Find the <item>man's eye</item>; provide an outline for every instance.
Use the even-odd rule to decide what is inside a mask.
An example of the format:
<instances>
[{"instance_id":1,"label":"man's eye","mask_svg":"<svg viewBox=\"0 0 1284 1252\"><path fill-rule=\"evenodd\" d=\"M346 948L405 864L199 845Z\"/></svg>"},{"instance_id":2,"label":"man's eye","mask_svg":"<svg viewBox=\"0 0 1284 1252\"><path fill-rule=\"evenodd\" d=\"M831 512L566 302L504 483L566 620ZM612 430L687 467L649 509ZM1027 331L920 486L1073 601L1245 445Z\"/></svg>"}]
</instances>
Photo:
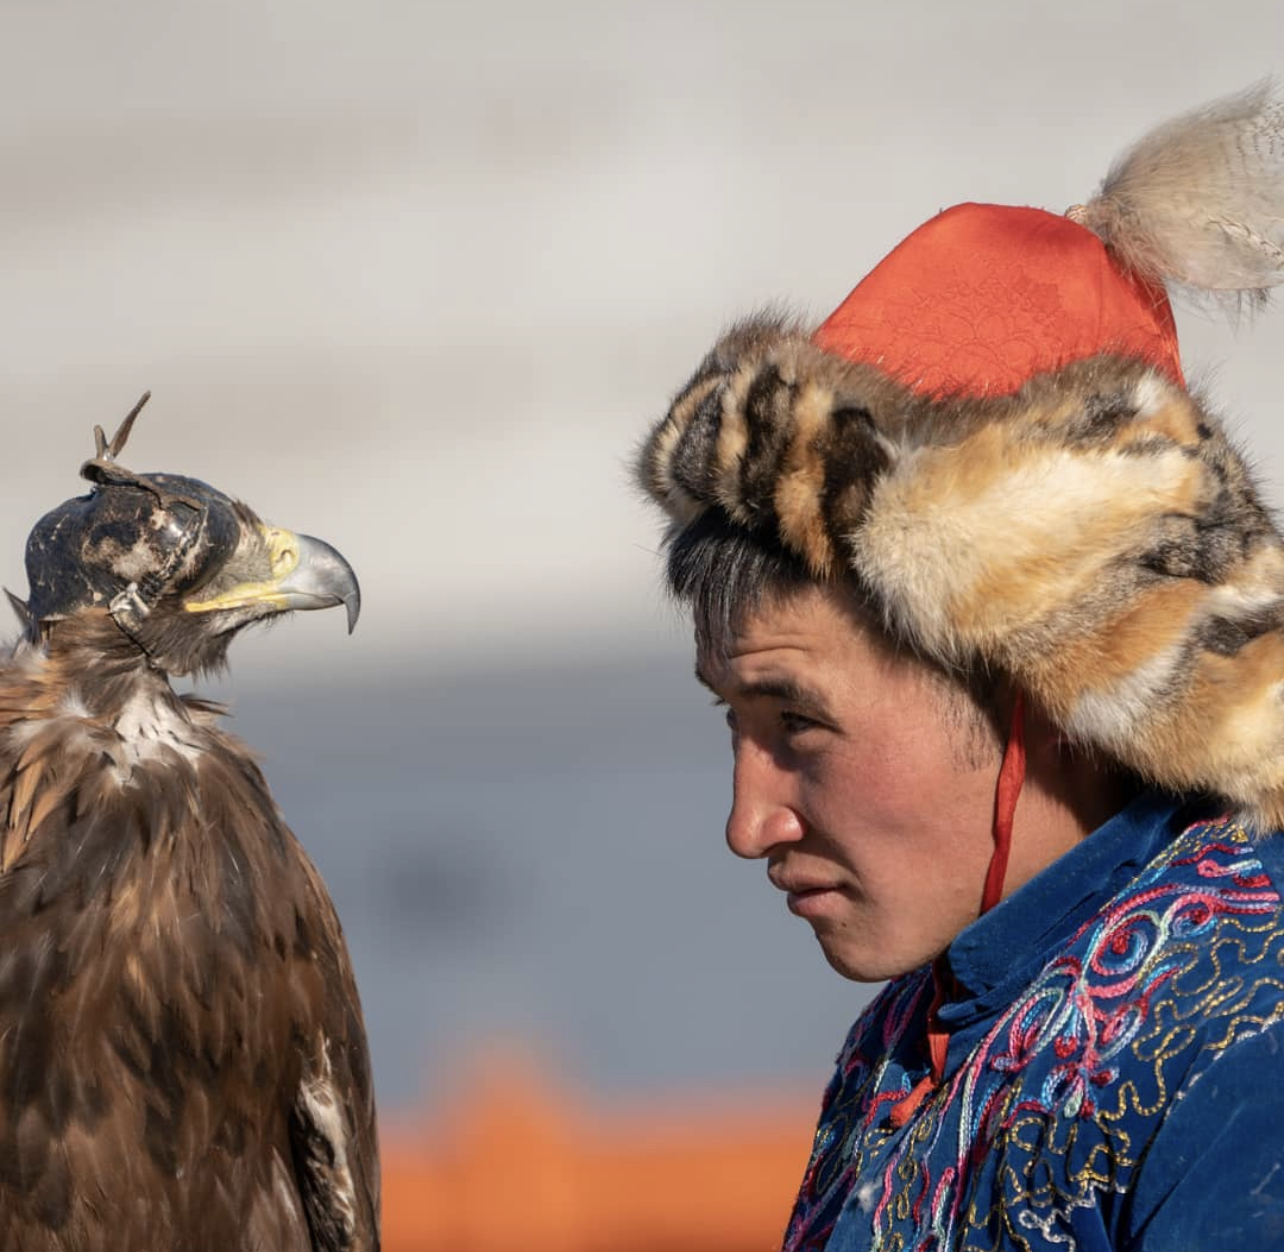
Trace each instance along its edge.
<instances>
[{"instance_id":1,"label":"man's eye","mask_svg":"<svg viewBox=\"0 0 1284 1252\"><path fill-rule=\"evenodd\" d=\"M812 719L798 713L783 710L780 714L780 723L787 734L798 734L817 727L821 724Z\"/></svg>"},{"instance_id":2,"label":"man's eye","mask_svg":"<svg viewBox=\"0 0 1284 1252\"><path fill-rule=\"evenodd\" d=\"M712 702L714 707L724 710L723 717L727 726L734 732L736 728L736 721L733 709L729 706L725 700L715 697Z\"/></svg>"}]
</instances>

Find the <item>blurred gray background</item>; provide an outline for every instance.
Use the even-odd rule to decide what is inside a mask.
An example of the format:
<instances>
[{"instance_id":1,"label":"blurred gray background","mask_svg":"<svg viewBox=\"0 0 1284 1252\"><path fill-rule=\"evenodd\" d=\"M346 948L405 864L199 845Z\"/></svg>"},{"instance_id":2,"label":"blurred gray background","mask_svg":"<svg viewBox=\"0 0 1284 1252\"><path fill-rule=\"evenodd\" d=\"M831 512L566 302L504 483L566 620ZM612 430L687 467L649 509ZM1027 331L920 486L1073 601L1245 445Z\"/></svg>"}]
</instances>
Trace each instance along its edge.
<instances>
[{"instance_id":1,"label":"blurred gray background","mask_svg":"<svg viewBox=\"0 0 1284 1252\"><path fill-rule=\"evenodd\" d=\"M348 556L363 579L364 617L350 640L337 613L305 616L238 643L231 678L213 687L236 706L235 728L261 752L282 806L326 875L351 938L386 1106L431 1102L494 1039L519 1039L570 1084L596 1094L767 1085L816 1090L866 989L837 980L756 866L734 862L721 844L730 762L720 717L692 682L685 625L657 596L656 521L633 499L627 473L634 444L727 321L770 301L819 319L904 234L940 208L965 198L1063 207L1090 194L1117 152L1154 122L1282 68L1284 8L1275 0L1197 6L1094 0L1059 6L991 0L968 3L405 3L2 0L0 4L0 299L2 458L0 581L23 594L22 541L36 516L73 493L95 421L111 428L145 387L155 392L124 459L135 468L189 472L249 501L271 520L327 538ZM1179 310L1187 372L1210 382L1272 485L1283 472L1278 411L1284 312L1237 331Z\"/></svg>"}]
</instances>

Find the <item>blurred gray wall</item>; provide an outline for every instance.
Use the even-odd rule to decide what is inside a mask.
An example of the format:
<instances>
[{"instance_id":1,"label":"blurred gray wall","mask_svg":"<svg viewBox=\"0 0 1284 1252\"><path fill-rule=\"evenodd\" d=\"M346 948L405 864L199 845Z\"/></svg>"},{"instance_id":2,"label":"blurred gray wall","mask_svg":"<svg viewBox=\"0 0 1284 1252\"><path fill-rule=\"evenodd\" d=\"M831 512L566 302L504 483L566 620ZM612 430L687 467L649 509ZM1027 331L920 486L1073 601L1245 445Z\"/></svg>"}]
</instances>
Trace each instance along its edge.
<instances>
[{"instance_id":1,"label":"blurred gray wall","mask_svg":"<svg viewBox=\"0 0 1284 1252\"><path fill-rule=\"evenodd\" d=\"M124 460L137 468L190 472L248 500L270 519L331 539L362 576L366 613L350 641L336 615L315 614L238 644L230 684L239 730L262 751L282 804L328 876L354 942L384 1093L399 1101L431 1089L456 1059L494 1034L518 1034L594 1088L819 1081L863 990L837 981L755 867L733 863L719 844L728 777L721 724L691 683L683 624L657 598L656 524L630 493L632 446L727 320L770 301L822 316L891 245L938 208L965 198L1063 207L1089 194L1118 150L1157 120L1280 68L1284 11L1276 0L1239 0L1187 9L1163 3L767 3L473 4L117 0L112 6L9 0L0 5L0 321L4 346L0 582L22 592L22 540L36 515L73 493L95 421L110 428L147 386L156 393ZM1187 371L1211 382L1272 484L1282 473L1276 399L1284 315L1239 330L1181 314Z\"/></svg>"}]
</instances>

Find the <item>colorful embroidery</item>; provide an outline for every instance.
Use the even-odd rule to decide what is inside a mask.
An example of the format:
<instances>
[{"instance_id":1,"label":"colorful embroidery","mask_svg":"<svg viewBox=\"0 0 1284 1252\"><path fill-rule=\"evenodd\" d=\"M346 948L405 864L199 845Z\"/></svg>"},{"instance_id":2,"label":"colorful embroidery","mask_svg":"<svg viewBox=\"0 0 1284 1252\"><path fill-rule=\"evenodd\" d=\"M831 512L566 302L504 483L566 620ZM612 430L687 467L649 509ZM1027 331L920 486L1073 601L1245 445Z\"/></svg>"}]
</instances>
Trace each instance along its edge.
<instances>
[{"instance_id":1,"label":"colorful embroidery","mask_svg":"<svg viewBox=\"0 0 1284 1252\"><path fill-rule=\"evenodd\" d=\"M1284 925L1279 897L1243 829L1228 823L1204 823L1188 828L1063 946L1012 1004L998 1014L944 1084L898 1132L887 1112L926 1070L922 1043L932 982L926 970L891 983L854 1026L826 1096L814 1149L785 1242L785 1252L820 1252L835 1234L840 1247L912 1250L1074 1249L1085 1219L1109 1233L1119 1225L1134 1172L1170 1106L1229 1048L1284 1017Z\"/></svg>"}]
</instances>

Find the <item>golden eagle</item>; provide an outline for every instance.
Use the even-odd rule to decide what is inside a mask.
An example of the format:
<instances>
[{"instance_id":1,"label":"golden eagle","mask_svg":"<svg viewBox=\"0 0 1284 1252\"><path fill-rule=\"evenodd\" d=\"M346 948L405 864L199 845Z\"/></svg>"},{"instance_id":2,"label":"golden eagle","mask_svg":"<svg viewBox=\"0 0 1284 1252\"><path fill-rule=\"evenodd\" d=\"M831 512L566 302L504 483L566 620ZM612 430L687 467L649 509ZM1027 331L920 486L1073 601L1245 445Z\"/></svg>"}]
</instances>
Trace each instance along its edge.
<instances>
[{"instance_id":1,"label":"golden eagle","mask_svg":"<svg viewBox=\"0 0 1284 1252\"><path fill-rule=\"evenodd\" d=\"M94 489L59 506L37 523L27 543L28 603L11 596L25 630L0 670L0 1252L249 1252L335 1252L378 1248L379 1186L374 1103L363 1020L341 928L322 881L284 822L250 753L219 726L219 706L172 690L170 676L196 674L222 664L229 642L243 627L289 610L346 605L350 630L359 612L359 588L348 562L325 542L265 525L249 508L199 480L168 473L132 474L116 461L146 395L109 443L97 428L97 455L81 468Z\"/></svg>"}]
</instances>

